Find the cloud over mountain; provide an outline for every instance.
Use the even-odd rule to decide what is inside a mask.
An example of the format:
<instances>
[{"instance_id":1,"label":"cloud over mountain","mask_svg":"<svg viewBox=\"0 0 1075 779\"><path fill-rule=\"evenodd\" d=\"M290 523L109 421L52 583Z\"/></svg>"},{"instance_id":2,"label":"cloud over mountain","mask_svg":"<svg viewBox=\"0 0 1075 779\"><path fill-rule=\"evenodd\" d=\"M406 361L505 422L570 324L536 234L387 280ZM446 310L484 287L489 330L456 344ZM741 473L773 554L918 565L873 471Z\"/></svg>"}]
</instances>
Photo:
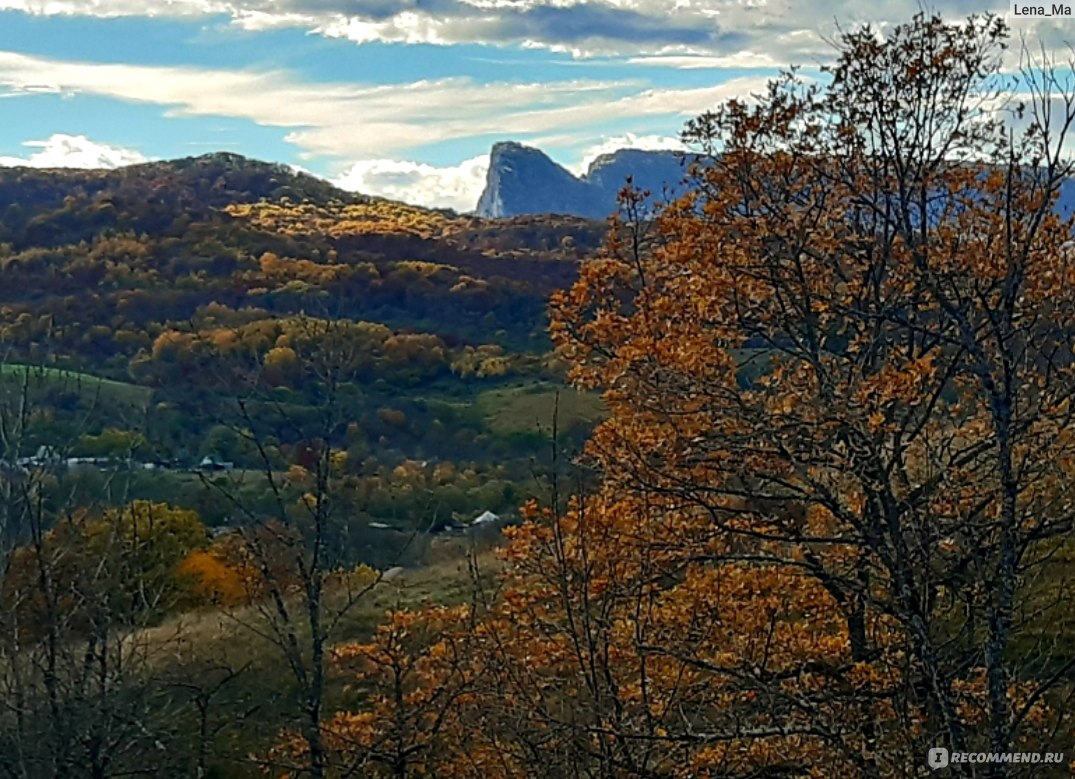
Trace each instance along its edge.
<instances>
[{"instance_id":1,"label":"cloud over mountain","mask_svg":"<svg viewBox=\"0 0 1075 779\"><path fill-rule=\"evenodd\" d=\"M122 148L93 141L82 135L72 135L57 133L44 140L25 141L22 146L36 150L24 157L0 156L0 167L23 166L39 168L69 167L74 168L114 168L148 161L146 157L136 150Z\"/></svg>"},{"instance_id":2,"label":"cloud over mountain","mask_svg":"<svg viewBox=\"0 0 1075 779\"><path fill-rule=\"evenodd\" d=\"M485 165L473 154L506 137L546 149L576 175L583 175L594 156L620 148L676 149L684 121L727 100L762 91L777 68L802 63L805 77L818 77L813 66L834 56L829 43L837 18L846 29L868 18L880 31L920 10L917 0L882 0L866 5L845 0L449 0L23 0L0 0L0 102L10 119L0 131L0 153L8 163L48 160L56 164L111 165L134 160L121 149L93 149L88 138L108 138L116 116L123 116L129 143L157 159L220 148L302 165L349 188L428 205L470 209L482 187ZM1015 35L1039 36L1050 50L1071 35L1070 23L1041 19L1014 23ZM949 19L986 11L1007 12L1001 0L943 0L932 7Z\"/></svg>"},{"instance_id":3,"label":"cloud over mountain","mask_svg":"<svg viewBox=\"0 0 1075 779\"><path fill-rule=\"evenodd\" d=\"M386 159L367 160L355 163L344 173L332 180L333 184L346 190L385 197L427 207L448 207L460 212L472 210L484 186L488 164L488 154L462 161L459 165L439 167L417 162Z\"/></svg>"}]
</instances>

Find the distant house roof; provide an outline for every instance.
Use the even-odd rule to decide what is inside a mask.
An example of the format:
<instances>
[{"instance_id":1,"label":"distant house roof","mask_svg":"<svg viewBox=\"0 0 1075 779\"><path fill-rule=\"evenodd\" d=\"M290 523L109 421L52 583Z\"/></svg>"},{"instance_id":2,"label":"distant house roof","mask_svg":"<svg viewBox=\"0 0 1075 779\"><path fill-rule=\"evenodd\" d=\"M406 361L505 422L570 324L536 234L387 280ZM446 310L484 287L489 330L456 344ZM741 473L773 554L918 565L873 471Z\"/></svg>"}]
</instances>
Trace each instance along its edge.
<instances>
[{"instance_id":1,"label":"distant house roof","mask_svg":"<svg viewBox=\"0 0 1075 779\"><path fill-rule=\"evenodd\" d=\"M472 521L472 525L484 524L499 521L501 517L487 510Z\"/></svg>"},{"instance_id":2,"label":"distant house roof","mask_svg":"<svg viewBox=\"0 0 1075 779\"><path fill-rule=\"evenodd\" d=\"M198 467L200 468L219 469L229 470L233 468L233 463L228 461L221 461L211 456L206 455L201 461Z\"/></svg>"}]
</instances>

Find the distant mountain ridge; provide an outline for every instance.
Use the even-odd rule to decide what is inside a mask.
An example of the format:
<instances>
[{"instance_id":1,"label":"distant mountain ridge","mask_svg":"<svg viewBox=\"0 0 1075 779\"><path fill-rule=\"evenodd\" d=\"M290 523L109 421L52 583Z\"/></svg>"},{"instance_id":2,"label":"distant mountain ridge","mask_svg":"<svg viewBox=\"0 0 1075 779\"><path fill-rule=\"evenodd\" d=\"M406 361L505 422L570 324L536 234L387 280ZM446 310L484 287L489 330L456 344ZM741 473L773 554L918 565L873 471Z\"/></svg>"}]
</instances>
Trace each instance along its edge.
<instances>
[{"instance_id":1,"label":"distant mountain ridge","mask_svg":"<svg viewBox=\"0 0 1075 779\"><path fill-rule=\"evenodd\" d=\"M597 157L582 177L576 176L538 149L514 142L502 142L493 145L485 186L475 210L476 215L493 218L546 213L566 214L588 218L602 219L616 211L618 194L630 175L635 186L659 196L666 190L674 194L679 192L689 156L681 152L624 149Z\"/></svg>"},{"instance_id":2,"label":"distant mountain ridge","mask_svg":"<svg viewBox=\"0 0 1075 779\"><path fill-rule=\"evenodd\" d=\"M515 142L499 142L492 147L486 183L474 213L481 217L494 218L541 214L560 214L603 220L618 208L617 197L629 175L637 188L649 191L659 198L665 193L676 196L684 192L683 179L690 163L698 159L696 155L681 152L623 149L597 157L582 176L576 176L538 149ZM1062 181L1055 211L1065 219L1075 213L1075 177Z\"/></svg>"}]
</instances>

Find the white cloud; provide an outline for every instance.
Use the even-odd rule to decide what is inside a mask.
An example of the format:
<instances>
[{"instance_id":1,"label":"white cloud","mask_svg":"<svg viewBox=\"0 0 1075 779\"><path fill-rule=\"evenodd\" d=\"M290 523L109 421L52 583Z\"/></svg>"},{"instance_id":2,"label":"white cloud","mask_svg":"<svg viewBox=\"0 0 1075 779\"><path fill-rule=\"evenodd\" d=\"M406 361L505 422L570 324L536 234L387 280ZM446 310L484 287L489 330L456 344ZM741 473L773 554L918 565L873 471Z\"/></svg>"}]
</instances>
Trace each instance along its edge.
<instances>
[{"instance_id":1,"label":"white cloud","mask_svg":"<svg viewBox=\"0 0 1075 779\"><path fill-rule=\"evenodd\" d=\"M471 43L542 48L586 57L594 55L683 57L662 64L678 67L735 67L812 62L832 56L825 39L834 32L836 18L846 26L868 19L880 24L908 19L922 7L918 0L765 0L461 0L168 0L159 3L142 0L0 0L0 8L45 15L136 16L196 17L206 15L225 15L237 26L250 30L292 27L360 43L372 41L444 44ZM1007 0L940 0L929 6L951 18L986 12L1010 14ZM1031 28L1053 42L1070 38L1070 27L1057 20L1033 20Z\"/></svg>"},{"instance_id":2,"label":"white cloud","mask_svg":"<svg viewBox=\"0 0 1075 779\"><path fill-rule=\"evenodd\" d=\"M737 78L712 87L677 89L646 89L637 81L574 80L537 83L479 83L467 78L449 78L390 85L302 82L287 71L222 70L66 61L0 51L0 90L23 91L47 83L66 93L82 93L163 106L169 116L211 115L244 118L265 126L289 128L285 139L299 146L307 157L327 155L344 159L389 158L403 150L454 139L486 135L494 127L499 137L527 138L535 135L570 131L592 138L607 121L648 116L685 117L695 115L733 96L741 97L764 87L764 78Z\"/></svg>"},{"instance_id":3,"label":"white cloud","mask_svg":"<svg viewBox=\"0 0 1075 779\"><path fill-rule=\"evenodd\" d=\"M355 163L344 173L331 181L334 185L346 190L385 197L427 207L444 207L463 212L473 209L484 187L489 156L483 155L466 160L454 166L438 167L423 163L386 159L365 160Z\"/></svg>"},{"instance_id":4,"label":"white cloud","mask_svg":"<svg viewBox=\"0 0 1075 779\"><path fill-rule=\"evenodd\" d=\"M22 145L28 148L37 150L24 157L0 156L0 167L23 166L38 168L55 168L59 167L82 168L105 168L109 169L149 161L140 152L93 141L82 135L72 135L57 133L44 140L26 141Z\"/></svg>"},{"instance_id":5,"label":"white cloud","mask_svg":"<svg viewBox=\"0 0 1075 779\"><path fill-rule=\"evenodd\" d=\"M576 164L568 165L568 169L578 175L584 174L595 159L604 154L608 154L623 149L664 150L684 151L688 149L679 138L659 135L636 135L632 133L606 137L599 142L589 147L583 152L582 157Z\"/></svg>"},{"instance_id":6,"label":"white cloud","mask_svg":"<svg viewBox=\"0 0 1075 779\"><path fill-rule=\"evenodd\" d=\"M252 32L258 32L292 27L305 28L315 28L319 23L318 18L306 14L294 13L274 13L256 9L236 8L233 13L233 22L237 27Z\"/></svg>"},{"instance_id":7,"label":"white cloud","mask_svg":"<svg viewBox=\"0 0 1075 779\"><path fill-rule=\"evenodd\" d=\"M730 55L722 56L698 55L654 55L628 58L628 64L633 65L667 67L686 70L738 68L777 68L790 64L777 60L772 54L747 50Z\"/></svg>"},{"instance_id":8,"label":"white cloud","mask_svg":"<svg viewBox=\"0 0 1075 779\"><path fill-rule=\"evenodd\" d=\"M219 13L223 8L223 3L198 0L165 0L165 2L148 3L143 0L0 0L0 10L15 10L37 15L58 16L86 15L107 18L130 16L163 16L167 17L198 16L209 13Z\"/></svg>"},{"instance_id":9,"label":"white cloud","mask_svg":"<svg viewBox=\"0 0 1075 779\"><path fill-rule=\"evenodd\" d=\"M212 15L228 18L235 27L253 32L289 28L353 42L421 43L441 45L470 44L544 49L584 59L600 55L621 58L634 65L694 69L776 68L791 65L814 65L833 59L834 51L828 41L837 36L837 19L845 30L867 20L880 30L909 19L922 8L920 0L705 0L163 0L0 0L0 10L15 10L38 15L81 15L107 18L127 16L193 18ZM953 21L989 12L1006 17L1017 37L1024 33L1036 48L1039 41L1051 52L1066 56L1073 32L1067 20L1013 17L1008 0L935 0L928 8ZM1014 68L1017 58L1014 46L1009 61Z\"/></svg>"}]
</instances>

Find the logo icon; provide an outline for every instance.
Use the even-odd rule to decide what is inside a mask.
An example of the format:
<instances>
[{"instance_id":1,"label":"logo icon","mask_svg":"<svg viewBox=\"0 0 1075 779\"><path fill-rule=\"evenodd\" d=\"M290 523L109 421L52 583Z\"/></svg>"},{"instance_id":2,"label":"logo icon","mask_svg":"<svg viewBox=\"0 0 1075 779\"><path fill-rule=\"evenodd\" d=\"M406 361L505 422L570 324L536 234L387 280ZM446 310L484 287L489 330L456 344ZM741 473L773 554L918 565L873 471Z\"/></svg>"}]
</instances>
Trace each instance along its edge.
<instances>
[{"instance_id":1,"label":"logo icon","mask_svg":"<svg viewBox=\"0 0 1075 779\"><path fill-rule=\"evenodd\" d=\"M949 753L947 749L943 747L938 747L929 749L928 756L928 764L931 769L935 770L947 767L949 764Z\"/></svg>"}]
</instances>

